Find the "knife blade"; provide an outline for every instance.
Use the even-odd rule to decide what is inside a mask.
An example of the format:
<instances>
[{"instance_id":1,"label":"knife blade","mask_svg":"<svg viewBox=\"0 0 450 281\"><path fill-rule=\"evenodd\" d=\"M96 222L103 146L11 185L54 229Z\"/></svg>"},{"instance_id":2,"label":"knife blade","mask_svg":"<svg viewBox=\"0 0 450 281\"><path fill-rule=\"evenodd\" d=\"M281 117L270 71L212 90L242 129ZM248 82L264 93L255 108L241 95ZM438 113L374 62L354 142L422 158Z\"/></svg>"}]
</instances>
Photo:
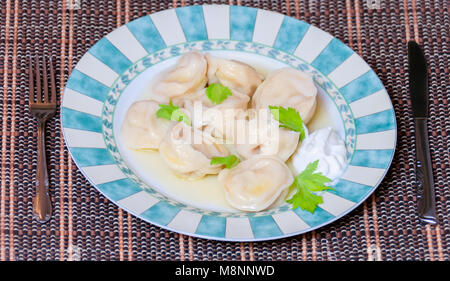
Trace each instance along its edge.
<instances>
[{"instance_id":1,"label":"knife blade","mask_svg":"<svg viewBox=\"0 0 450 281\"><path fill-rule=\"evenodd\" d=\"M416 161L416 177L418 194L417 207L419 218L423 223L437 224L434 184L429 146L427 122L428 114L429 97L428 92L428 77L426 60L423 52L419 45L413 41L409 41L408 44L409 83L411 103L413 112L415 127Z\"/></svg>"}]
</instances>

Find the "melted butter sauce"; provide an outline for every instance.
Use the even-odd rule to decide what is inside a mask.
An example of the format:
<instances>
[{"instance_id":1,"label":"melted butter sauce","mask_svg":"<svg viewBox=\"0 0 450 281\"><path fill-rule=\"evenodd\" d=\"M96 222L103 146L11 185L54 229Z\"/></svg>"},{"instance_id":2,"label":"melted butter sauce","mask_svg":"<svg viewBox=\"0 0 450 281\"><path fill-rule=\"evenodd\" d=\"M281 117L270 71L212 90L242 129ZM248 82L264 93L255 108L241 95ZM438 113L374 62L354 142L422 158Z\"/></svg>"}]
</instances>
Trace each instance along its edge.
<instances>
[{"instance_id":1,"label":"melted butter sauce","mask_svg":"<svg viewBox=\"0 0 450 281\"><path fill-rule=\"evenodd\" d=\"M217 179L217 175L210 175L198 180L187 180L179 177L169 168L161 157L158 151L132 151L132 155L133 161L137 161L144 168L148 174L155 182L155 188L169 197L188 205L216 211L237 211L226 203L224 192Z\"/></svg>"},{"instance_id":2,"label":"melted butter sauce","mask_svg":"<svg viewBox=\"0 0 450 281\"><path fill-rule=\"evenodd\" d=\"M221 212L241 212L229 205L226 201L223 189L219 183L217 175L209 175L201 179L189 181L178 176L169 168L161 157L158 151L135 151L129 150L130 160L144 168L145 178L152 178L153 187L167 196L185 204L204 209ZM315 114L311 120L307 125L309 132L311 133L320 128L328 126L332 126L331 118L324 103L324 98L319 95ZM254 66L259 73L265 76L272 70L262 68L259 66ZM284 198L279 198L270 208L278 206L284 203ZM149 91L145 91L139 99L147 99ZM289 159L286 164L293 170ZM233 154L232 146L227 145Z\"/></svg>"}]
</instances>

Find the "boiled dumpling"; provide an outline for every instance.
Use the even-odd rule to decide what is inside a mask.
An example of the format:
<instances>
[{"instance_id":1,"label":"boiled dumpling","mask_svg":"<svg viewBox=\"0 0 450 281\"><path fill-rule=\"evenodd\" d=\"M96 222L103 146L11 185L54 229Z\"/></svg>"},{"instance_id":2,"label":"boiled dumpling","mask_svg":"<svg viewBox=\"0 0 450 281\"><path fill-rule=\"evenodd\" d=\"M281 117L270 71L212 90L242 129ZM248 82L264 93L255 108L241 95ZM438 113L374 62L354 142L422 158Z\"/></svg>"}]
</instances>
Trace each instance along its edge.
<instances>
[{"instance_id":1,"label":"boiled dumpling","mask_svg":"<svg viewBox=\"0 0 450 281\"><path fill-rule=\"evenodd\" d=\"M264 136L259 140L256 143L247 141L246 143L237 144L235 145L237 153L242 157L246 159L250 158L256 155L276 155L284 161L288 160L290 156L294 153L297 147L299 140L299 133L289 130L283 128L279 128L278 134L279 134L278 140Z\"/></svg>"},{"instance_id":2,"label":"boiled dumpling","mask_svg":"<svg viewBox=\"0 0 450 281\"><path fill-rule=\"evenodd\" d=\"M293 182L293 176L287 166L282 160L275 156L256 156L240 163L232 169L225 169L221 171L218 178L225 191L225 197L228 203L235 208L246 211L260 211L265 209L275 202L279 197Z\"/></svg>"},{"instance_id":3,"label":"boiled dumpling","mask_svg":"<svg viewBox=\"0 0 450 281\"><path fill-rule=\"evenodd\" d=\"M181 56L176 65L167 71L160 74L155 80L156 81L152 88L151 98L162 103L168 103L172 99L188 93L194 92L204 87L207 82L206 71L207 73L207 64L206 60L202 54L196 51L192 51Z\"/></svg>"},{"instance_id":4,"label":"boiled dumpling","mask_svg":"<svg viewBox=\"0 0 450 281\"><path fill-rule=\"evenodd\" d=\"M228 97L219 104L217 105L213 104L206 94L206 87L197 91L183 96L175 99L173 101L188 109L193 107L195 102L198 101L202 104L203 107L210 108L214 107L214 108L219 110L234 109L239 109L243 110L247 109L250 98L246 95L243 94L236 90L232 90L232 95Z\"/></svg>"},{"instance_id":5,"label":"boiled dumpling","mask_svg":"<svg viewBox=\"0 0 450 281\"><path fill-rule=\"evenodd\" d=\"M233 90L235 90L250 97L253 95L257 87L261 84L263 77L250 66L244 63L237 61L215 57L209 54L205 54L208 64L208 70L207 75L209 84L215 83L219 83Z\"/></svg>"},{"instance_id":6,"label":"boiled dumpling","mask_svg":"<svg viewBox=\"0 0 450 281\"><path fill-rule=\"evenodd\" d=\"M156 113L159 108L158 103L148 100L144 100L133 103L128 110L121 129L121 134L124 141L127 146L132 149L157 149L161 141L167 132L174 124L174 122L169 120L157 117Z\"/></svg>"},{"instance_id":7,"label":"boiled dumpling","mask_svg":"<svg viewBox=\"0 0 450 281\"><path fill-rule=\"evenodd\" d=\"M169 167L181 176L190 179L197 179L209 174L217 174L221 169L221 165L210 165L210 162L213 157L223 157L230 154L223 144L219 143L215 138L203 132L185 124L184 122L180 122L171 129L166 135L161 143L159 148L160 154Z\"/></svg>"},{"instance_id":8,"label":"boiled dumpling","mask_svg":"<svg viewBox=\"0 0 450 281\"><path fill-rule=\"evenodd\" d=\"M303 121L306 123L312 118L315 111L317 101L317 89L312 79L308 74L292 68L282 68L271 73L261 85L257 89L252 99L252 106L257 109L264 108L268 108L268 106L274 106L291 107L298 111Z\"/></svg>"},{"instance_id":9,"label":"boiled dumpling","mask_svg":"<svg viewBox=\"0 0 450 281\"><path fill-rule=\"evenodd\" d=\"M285 162L295 151L299 141L300 133L294 131L279 127L279 123L273 119L264 120L262 121L253 119L242 121L236 129L235 147L237 152L242 158L247 159L257 155L276 155ZM268 122L266 126L262 126L264 122Z\"/></svg>"},{"instance_id":10,"label":"boiled dumpling","mask_svg":"<svg viewBox=\"0 0 450 281\"><path fill-rule=\"evenodd\" d=\"M204 130L208 132L215 137L223 139L227 139L227 126L235 122L236 119L246 117L246 112L250 98L247 96L233 89L231 97L230 95L218 105L213 104L207 96L205 88L193 93L183 96L176 101L188 111L192 117L192 123L194 127Z\"/></svg>"}]
</instances>

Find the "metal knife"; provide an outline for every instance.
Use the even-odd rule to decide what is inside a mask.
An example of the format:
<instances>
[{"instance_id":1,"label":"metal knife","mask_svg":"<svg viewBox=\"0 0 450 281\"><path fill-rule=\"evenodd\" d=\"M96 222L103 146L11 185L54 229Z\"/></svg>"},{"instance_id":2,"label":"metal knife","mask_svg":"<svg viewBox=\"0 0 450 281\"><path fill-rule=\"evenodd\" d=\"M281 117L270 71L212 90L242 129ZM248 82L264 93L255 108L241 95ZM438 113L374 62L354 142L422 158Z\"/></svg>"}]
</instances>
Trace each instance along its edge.
<instances>
[{"instance_id":1,"label":"metal knife","mask_svg":"<svg viewBox=\"0 0 450 281\"><path fill-rule=\"evenodd\" d=\"M418 193L418 199L417 203L419 219L424 223L437 224L434 184L429 146L427 125L429 97L428 92L428 80L426 59L422 50L418 44L413 41L408 41L409 82L410 94L415 126L416 160L416 174Z\"/></svg>"}]
</instances>

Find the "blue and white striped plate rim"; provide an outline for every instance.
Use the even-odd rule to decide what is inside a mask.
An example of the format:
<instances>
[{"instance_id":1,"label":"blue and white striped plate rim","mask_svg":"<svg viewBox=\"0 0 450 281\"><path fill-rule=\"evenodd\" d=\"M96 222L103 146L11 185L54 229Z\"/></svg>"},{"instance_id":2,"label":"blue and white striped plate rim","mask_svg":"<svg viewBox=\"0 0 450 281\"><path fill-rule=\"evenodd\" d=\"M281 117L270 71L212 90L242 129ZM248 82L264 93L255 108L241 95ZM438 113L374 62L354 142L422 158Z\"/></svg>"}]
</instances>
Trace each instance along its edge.
<instances>
[{"instance_id":1,"label":"blue and white striped plate rim","mask_svg":"<svg viewBox=\"0 0 450 281\"><path fill-rule=\"evenodd\" d=\"M139 18L116 29L97 42L82 58L71 73L64 92L61 113L61 119L64 137L72 158L90 183L109 199L123 209L146 221L172 231L203 238L230 241L255 241L276 239L304 233L333 222L353 210L369 196L381 182L388 170L394 155L397 131L394 110L387 91L375 73L365 61L349 47L326 32L305 22L275 12L249 7L223 5L204 5L183 7L166 10ZM207 42L215 40L227 40L254 43L269 47L280 53L296 57L326 77L344 98L353 117L356 134L355 146L348 168L335 186L336 191L323 193L324 203L312 214L301 210L286 209L275 213L259 215L224 216L216 212L202 214L146 191L132 178L128 177L112 155L105 140L102 118L103 108L110 92L122 75L139 61L154 53L179 44L194 42Z\"/></svg>"}]
</instances>

